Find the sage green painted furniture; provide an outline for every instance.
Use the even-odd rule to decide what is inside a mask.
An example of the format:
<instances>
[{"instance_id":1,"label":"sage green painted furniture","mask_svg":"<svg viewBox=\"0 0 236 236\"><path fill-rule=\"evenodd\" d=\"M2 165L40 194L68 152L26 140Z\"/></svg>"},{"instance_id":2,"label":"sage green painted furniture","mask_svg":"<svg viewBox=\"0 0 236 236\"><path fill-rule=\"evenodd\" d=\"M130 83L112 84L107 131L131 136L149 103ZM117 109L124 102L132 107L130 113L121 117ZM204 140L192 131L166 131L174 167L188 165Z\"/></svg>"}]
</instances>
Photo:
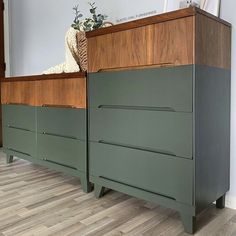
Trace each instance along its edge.
<instances>
[{"instance_id":1,"label":"sage green painted furniture","mask_svg":"<svg viewBox=\"0 0 236 236\"><path fill-rule=\"evenodd\" d=\"M91 186L88 181L87 172L87 152L86 109L59 108L53 107L40 107L21 105L2 105L3 117L3 143L4 151L7 155L7 159L8 163L13 161L13 156L16 156L44 166L65 172L68 174L80 177L83 190L86 192L91 192Z\"/></svg>"},{"instance_id":2,"label":"sage green painted furniture","mask_svg":"<svg viewBox=\"0 0 236 236\"><path fill-rule=\"evenodd\" d=\"M109 188L165 206L179 211L187 233L194 233L196 215L216 200L218 209L224 207L224 195L229 190L230 104L230 70L206 66L192 65L170 67L89 73L89 171L90 181L95 184L95 195L100 198L104 193L104 188Z\"/></svg>"}]
</instances>

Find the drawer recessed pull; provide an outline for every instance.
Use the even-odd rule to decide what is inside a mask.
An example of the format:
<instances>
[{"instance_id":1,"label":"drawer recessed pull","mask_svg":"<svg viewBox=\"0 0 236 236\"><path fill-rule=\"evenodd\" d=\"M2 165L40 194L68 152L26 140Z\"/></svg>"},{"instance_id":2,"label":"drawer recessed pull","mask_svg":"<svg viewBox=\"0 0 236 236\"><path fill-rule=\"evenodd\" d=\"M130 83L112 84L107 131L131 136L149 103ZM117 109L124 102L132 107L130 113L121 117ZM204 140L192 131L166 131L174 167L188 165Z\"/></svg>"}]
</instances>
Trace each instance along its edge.
<instances>
[{"instance_id":1,"label":"drawer recessed pull","mask_svg":"<svg viewBox=\"0 0 236 236\"><path fill-rule=\"evenodd\" d=\"M6 105L19 105L26 106L30 106L30 104L28 103L6 103Z\"/></svg>"},{"instance_id":2,"label":"drawer recessed pull","mask_svg":"<svg viewBox=\"0 0 236 236\"><path fill-rule=\"evenodd\" d=\"M52 107L59 108L70 108L75 109L78 107L71 105L64 105L50 104L43 104L42 107L50 107L54 108Z\"/></svg>"},{"instance_id":3,"label":"drawer recessed pull","mask_svg":"<svg viewBox=\"0 0 236 236\"><path fill-rule=\"evenodd\" d=\"M67 165L57 162L50 160L46 158L43 158L43 160L48 162L49 163L55 164L58 165L63 166L67 168L74 169L72 170L77 170L77 168Z\"/></svg>"},{"instance_id":4,"label":"drawer recessed pull","mask_svg":"<svg viewBox=\"0 0 236 236\"><path fill-rule=\"evenodd\" d=\"M98 108L101 109L115 109L132 110L138 110L155 111L160 111L175 112L175 109L174 109L170 107L157 107L141 106L134 106L118 105L99 105Z\"/></svg>"},{"instance_id":5,"label":"drawer recessed pull","mask_svg":"<svg viewBox=\"0 0 236 236\"><path fill-rule=\"evenodd\" d=\"M163 62L163 63L147 65L130 66L126 67L120 67L110 68L106 68L98 69L97 73L98 72L100 73L103 72L113 72L118 71L131 70L148 69L158 68L174 66L176 64L172 62Z\"/></svg>"},{"instance_id":6,"label":"drawer recessed pull","mask_svg":"<svg viewBox=\"0 0 236 236\"><path fill-rule=\"evenodd\" d=\"M31 130L23 128L16 127L8 124L7 127L9 128L16 129L24 131L31 131Z\"/></svg>"},{"instance_id":7,"label":"drawer recessed pull","mask_svg":"<svg viewBox=\"0 0 236 236\"><path fill-rule=\"evenodd\" d=\"M46 135L59 137L73 139L78 139L76 137L72 136L62 135L53 133L43 132L41 133L44 135Z\"/></svg>"},{"instance_id":8,"label":"drawer recessed pull","mask_svg":"<svg viewBox=\"0 0 236 236\"><path fill-rule=\"evenodd\" d=\"M8 150L22 154L28 156L32 156L30 154L16 150L11 148L7 148Z\"/></svg>"},{"instance_id":9,"label":"drawer recessed pull","mask_svg":"<svg viewBox=\"0 0 236 236\"><path fill-rule=\"evenodd\" d=\"M167 155L172 156L176 156L174 157L178 156L173 153L168 151L157 149L152 149L152 148L136 146L132 145L119 143L109 142L103 140L99 140L98 143L105 144L109 145L122 147L127 148L143 151L155 153Z\"/></svg>"},{"instance_id":10,"label":"drawer recessed pull","mask_svg":"<svg viewBox=\"0 0 236 236\"><path fill-rule=\"evenodd\" d=\"M175 201L177 200L173 197L159 193L155 192L142 188L128 184L115 180L102 176L99 176L99 178L110 181L120 184L125 185L129 187L130 187L140 190L151 193L152 194L153 194L163 197L168 198L172 200L176 200Z\"/></svg>"}]
</instances>

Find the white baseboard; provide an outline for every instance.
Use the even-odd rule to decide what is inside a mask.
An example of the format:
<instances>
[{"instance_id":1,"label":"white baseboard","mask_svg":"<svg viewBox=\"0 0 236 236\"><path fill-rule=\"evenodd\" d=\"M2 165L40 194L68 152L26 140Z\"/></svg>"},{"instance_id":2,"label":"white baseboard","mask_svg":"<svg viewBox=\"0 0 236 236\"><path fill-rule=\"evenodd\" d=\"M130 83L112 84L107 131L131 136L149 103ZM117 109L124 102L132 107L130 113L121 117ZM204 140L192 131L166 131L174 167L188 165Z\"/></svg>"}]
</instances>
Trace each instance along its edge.
<instances>
[{"instance_id":1,"label":"white baseboard","mask_svg":"<svg viewBox=\"0 0 236 236\"><path fill-rule=\"evenodd\" d=\"M226 207L233 209L235 209L236 211L236 196L233 196L229 194L227 194L226 197L226 202L225 203Z\"/></svg>"}]
</instances>

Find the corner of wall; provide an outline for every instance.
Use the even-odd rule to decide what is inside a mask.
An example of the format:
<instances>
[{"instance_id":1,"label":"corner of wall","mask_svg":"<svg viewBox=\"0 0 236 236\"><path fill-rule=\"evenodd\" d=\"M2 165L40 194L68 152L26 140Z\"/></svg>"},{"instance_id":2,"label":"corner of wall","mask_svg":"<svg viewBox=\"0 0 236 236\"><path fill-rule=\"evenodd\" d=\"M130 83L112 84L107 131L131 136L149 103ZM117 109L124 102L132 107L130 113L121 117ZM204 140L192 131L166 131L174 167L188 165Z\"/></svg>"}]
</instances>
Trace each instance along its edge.
<instances>
[{"instance_id":1,"label":"corner of wall","mask_svg":"<svg viewBox=\"0 0 236 236\"><path fill-rule=\"evenodd\" d=\"M226 203L225 201L226 207L233 209L235 209L236 211L236 196L229 194L227 194L226 197Z\"/></svg>"},{"instance_id":2,"label":"corner of wall","mask_svg":"<svg viewBox=\"0 0 236 236\"><path fill-rule=\"evenodd\" d=\"M5 9L4 12L4 43L5 53L4 51L5 57L6 69L5 76L8 77L11 75L10 68L10 36L9 27L10 23L9 12L9 4L10 4L8 0L4 0Z\"/></svg>"}]
</instances>

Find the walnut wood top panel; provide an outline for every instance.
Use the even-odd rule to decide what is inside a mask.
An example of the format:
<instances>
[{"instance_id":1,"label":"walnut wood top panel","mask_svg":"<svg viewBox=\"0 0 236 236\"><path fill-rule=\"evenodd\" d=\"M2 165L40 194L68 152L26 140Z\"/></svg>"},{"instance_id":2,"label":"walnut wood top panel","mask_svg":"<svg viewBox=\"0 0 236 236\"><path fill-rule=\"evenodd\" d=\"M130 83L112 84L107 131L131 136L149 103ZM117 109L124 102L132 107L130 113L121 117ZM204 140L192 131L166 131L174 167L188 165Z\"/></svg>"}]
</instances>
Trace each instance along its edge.
<instances>
[{"instance_id":1,"label":"walnut wood top panel","mask_svg":"<svg viewBox=\"0 0 236 236\"><path fill-rule=\"evenodd\" d=\"M194 7L190 7L183 9L179 10L165 13L145 18L125 23L115 25L110 27L97 29L98 30L91 31L86 33L86 37L88 38L95 37L101 35L113 33L117 32L131 29L139 27L146 26L151 24L155 24L172 20L191 16L195 16L197 14L201 14L206 16L228 26L231 26L231 24L221 19L202 10L198 8Z\"/></svg>"},{"instance_id":2,"label":"walnut wood top panel","mask_svg":"<svg viewBox=\"0 0 236 236\"><path fill-rule=\"evenodd\" d=\"M101 70L105 70L113 68L131 67L157 65L157 66L166 65L174 65L193 64L194 52L193 48L194 48L193 32L194 26L194 17L190 16L191 17L182 18L175 20L154 24L132 29L90 38L88 40L88 64L89 72L96 72Z\"/></svg>"},{"instance_id":3,"label":"walnut wood top panel","mask_svg":"<svg viewBox=\"0 0 236 236\"><path fill-rule=\"evenodd\" d=\"M64 79L73 78L75 79L80 78L84 78L86 77L86 73L84 72L78 72L74 73L67 73L53 74L43 75L45 74L39 75L26 76L14 77L2 78L0 81L2 83L7 82L24 81L30 81L43 80L47 80Z\"/></svg>"},{"instance_id":4,"label":"walnut wood top panel","mask_svg":"<svg viewBox=\"0 0 236 236\"><path fill-rule=\"evenodd\" d=\"M59 107L61 106L77 108L86 108L86 82L85 78L81 78L73 79L75 78L71 78L66 80L62 79L54 80L44 80L36 81L36 106L52 106Z\"/></svg>"},{"instance_id":5,"label":"walnut wood top panel","mask_svg":"<svg viewBox=\"0 0 236 236\"><path fill-rule=\"evenodd\" d=\"M35 85L34 81L15 81L17 82L13 82L3 83L1 85L1 103L4 104L10 104L29 105L35 105Z\"/></svg>"},{"instance_id":6,"label":"walnut wood top panel","mask_svg":"<svg viewBox=\"0 0 236 236\"><path fill-rule=\"evenodd\" d=\"M229 69L231 68L231 28L224 24L220 22L208 17L205 15L197 15L195 18L195 31L196 29L195 36L195 64L205 65L222 68Z\"/></svg>"},{"instance_id":7,"label":"walnut wood top panel","mask_svg":"<svg viewBox=\"0 0 236 236\"><path fill-rule=\"evenodd\" d=\"M96 72L100 71L125 68L129 69L148 66L162 66L169 65L176 66L180 65L197 64L229 69L231 65L231 25L228 23L197 8L188 8L186 9L160 15L111 27L100 31L95 31L88 34L88 72Z\"/></svg>"},{"instance_id":8,"label":"walnut wood top panel","mask_svg":"<svg viewBox=\"0 0 236 236\"><path fill-rule=\"evenodd\" d=\"M79 74L74 74L66 77L57 75L53 75L47 76L46 75L47 79L41 79L42 77L37 78L37 76L27 77L20 77L20 80L13 78L7 79L1 82L1 100L2 104L17 104L37 106L46 106L65 107L82 108L86 108L86 77Z\"/></svg>"}]
</instances>

